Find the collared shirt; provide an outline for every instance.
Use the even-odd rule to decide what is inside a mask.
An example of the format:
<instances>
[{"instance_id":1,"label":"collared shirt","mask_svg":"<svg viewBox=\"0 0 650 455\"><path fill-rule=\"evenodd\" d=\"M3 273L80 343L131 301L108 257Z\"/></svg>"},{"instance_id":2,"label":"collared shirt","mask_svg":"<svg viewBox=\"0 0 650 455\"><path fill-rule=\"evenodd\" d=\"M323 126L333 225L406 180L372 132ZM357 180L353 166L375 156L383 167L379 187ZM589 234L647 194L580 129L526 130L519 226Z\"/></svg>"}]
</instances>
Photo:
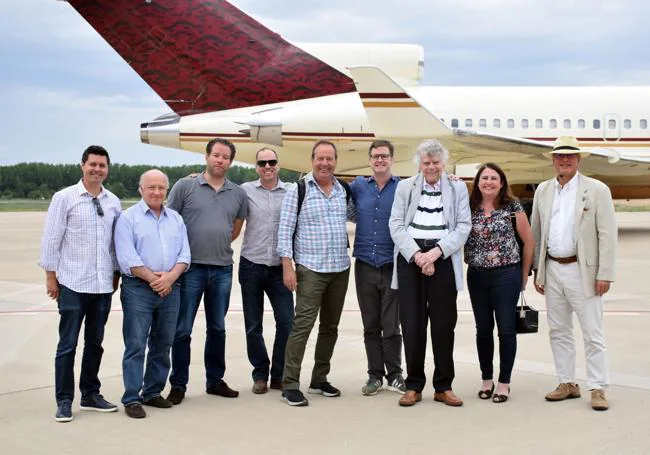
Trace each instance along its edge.
<instances>
[{"instance_id":1,"label":"collared shirt","mask_svg":"<svg viewBox=\"0 0 650 455\"><path fill-rule=\"evenodd\" d=\"M382 189L380 190L374 177L363 177L359 176L350 184L355 209L356 229L353 256L364 262L377 268L393 261L394 244L390 234L388 223L399 177L391 176Z\"/></svg>"},{"instance_id":2,"label":"collared shirt","mask_svg":"<svg viewBox=\"0 0 650 455\"><path fill-rule=\"evenodd\" d=\"M131 268L144 266L155 272L168 272L178 263L190 264L191 260L190 249L185 225L182 218L178 213L171 209L163 207L158 218L143 199L140 202L126 210L117 221L115 232L115 245L117 257L122 274L133 276Z\"/></svg>"},{"instance_id":3,"label":"collared shirt","mask_svg":"<svg viewBox=\"0 0 650 455\"><path fill-rule=\"evenodd\" d=\"M407 229L407 233L415 239L440 239L445 237L448 233L447 225L444 214L442 199L442 192L440 179L432 186L425 181L423 187L417 210L412 220Z\"/></svg>"},{"instance_id":4,"label":"collared shirt","mask_svg":"<svg viewBox=\"0 0 650 455\"><path fill-rule=\"evenodd\" d=\"M346 192L339 182L333 178L333 186L328 196L324 193L310 172L304 178L306 187L305 196L299 216L297 218L297 204L298 200L297 185L293 185L288 191L283 201L279 228L278 253L280 257L294 258L295 262L313 271L323 273L340 272L350 268L350 261L347 251L348 244L346 220L347 209L346 205ZM295 255L294 252L294 231L295 233Z\"/></svg>"},{"instance_id":5,"label":"collared shirt","mask_svg":"<svg viewBox=\"0 0 650 455\"><path fill-rule=\"evenodd\" d=\"M78 293L100 294L113 292L113 276L115 271L119 270L115 255L113 240L114 224L121 211L120 201L115 195L103 187L97 198L105 216L100 216L93 201L93 195L88 192L81 181L54 194L48 210L42 241L39 265L46 271L56 272L57 279L60 284Z\"/></svg>"},{"instance_id":6,"label":"collared shirt","mask_svg":"<svg viewBox=\"0 0 650 455\"><path fill-rule=\"evenodd\" d=\"M562 187L556 178L554 181L554 191L555 191L550 220L548 241L547 242L547 253L555 257L567 257L576 255L576 240L574 234L574 216L575 206L579 184L580 174L576 173L574 177Z\"/></svg>"},{"instance_id":7,"label":"collared shirt","mask_svg":"<svg viewBox=\"0 0 650 455\"><path fill-rule=\"evenodd\" d=\"M283 200L289 186L278 179L276 186L270 190L266 189L259 180L252 182L247 182L241 185L248 197L248 211L241 252L241 256L256 264L271 266L280 265L281 260L277 253L278 239L278 229L280 221L280 214Z\"/></svg>"},{"instance_id":8,"label":"collared shirt","mask_svg":"<svg viewBox=\"0 0 650 455\"><path fill-rule=\"evenodd\" d=\"M183 217L187 230L193 263L221 266L231 265L233 261L233 251L231 247L232 233L235 219L246 219L248 202L246 192L229 180L225 179L223 186L217 191L208 183L203 173L195 177L186 177L178 180L169 193L167 207L176 211Z\"/></svg>"}]
</instances>

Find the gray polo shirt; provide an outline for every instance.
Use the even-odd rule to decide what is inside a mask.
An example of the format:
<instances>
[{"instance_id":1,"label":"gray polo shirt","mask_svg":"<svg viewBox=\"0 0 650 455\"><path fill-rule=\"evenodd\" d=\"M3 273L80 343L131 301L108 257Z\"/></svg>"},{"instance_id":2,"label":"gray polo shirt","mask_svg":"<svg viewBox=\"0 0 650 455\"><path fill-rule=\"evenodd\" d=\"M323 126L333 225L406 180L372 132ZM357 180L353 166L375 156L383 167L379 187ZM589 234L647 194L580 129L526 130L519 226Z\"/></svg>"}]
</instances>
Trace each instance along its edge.
<instances>
[{"instance_id":1,"label":"gray polo shirt","mask_svg":"<svg viewBox=\"0 0 650 455\"><path fill-rule=\"evenodd\" d=\"M256 264L271 266L281 265L281 260L277 253L278 235L278 229L283 198L287 191L289 184L283 182L278 179L276 187L271 190L264 188L259 179L257 181L243 183L240 187L246 191L248 198L248 213L241 252L241 256Z\"/></svg>"},{"instance_id":2,"label":"gray polo shirt","mask_svg":"<svg viewBox=\"0 0 650 455\"><path fill-rule=\"evenodd\" d=\"M233 251L231 247L232 230L235 219L246 219L248 203L246 193L237 185L226 179L222 187L217 192L208 184L203 173L194 178L186 177L177 181L169 193L167 206L176 211L182 216L186 226L191 251L192 263L224 266L233 264Z\"/></svg>"}]
</instances>

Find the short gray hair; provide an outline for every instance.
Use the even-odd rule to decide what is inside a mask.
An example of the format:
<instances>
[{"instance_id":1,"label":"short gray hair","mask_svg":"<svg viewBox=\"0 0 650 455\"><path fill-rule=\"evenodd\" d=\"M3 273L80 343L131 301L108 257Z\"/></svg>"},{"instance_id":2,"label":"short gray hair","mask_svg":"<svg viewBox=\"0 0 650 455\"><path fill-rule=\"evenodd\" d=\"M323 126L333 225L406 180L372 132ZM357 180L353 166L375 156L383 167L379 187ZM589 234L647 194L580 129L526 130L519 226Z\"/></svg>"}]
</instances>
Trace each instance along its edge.
<instances>
[{"instance_id":1,"label":"short gray hair","mask_svg":"<svg viewBox=\"0 0 650 455\"><path fill-rule=\"evenodd\" d=\"M161 174L164 178L165 179L166 187L169 188L169 180L167 175L163 172L158 169L151 169L147 171L146 171L142 174L141 175L139 181L139 187L142 187L144 179L147 174L152 174L157 173Z\"/></svg>"},{"instance_id":2,"label":"short gray hair","mask_svg":"<svg viewBox=\"0 0 650 455\"><path fill-rule=\"evenodd\" d=\"M447 164L449 157L449 152L444 148L440 142L434 139L429 139L421 142L418 146L415 153L414 160L415 164L419 167L422 159L426 156L431 157L438 156L443 164Z\"/></svg>"}]
</instances>

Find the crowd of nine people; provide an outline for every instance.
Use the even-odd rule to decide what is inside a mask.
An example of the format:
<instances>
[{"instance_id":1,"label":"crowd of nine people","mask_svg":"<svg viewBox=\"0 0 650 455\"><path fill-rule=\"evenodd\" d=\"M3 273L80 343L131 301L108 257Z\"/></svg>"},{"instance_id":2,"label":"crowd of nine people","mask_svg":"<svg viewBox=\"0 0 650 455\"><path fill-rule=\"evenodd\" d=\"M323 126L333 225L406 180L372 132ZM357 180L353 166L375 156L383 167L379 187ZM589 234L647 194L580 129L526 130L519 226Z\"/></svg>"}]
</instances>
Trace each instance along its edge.
<instances>
[{"instance_id":1,"label":"crowd of nine people","mask_svg":"<svg viewBox=\"0 0 650 455\"><path fill-rule=\"evenodd\" d=\"M434 400L453 407L464 405L451 386L455 376L453 355L458 293L464 287L463 262L467 263L467 284L476 325L476 344L482 380L477 396L498 403L507 402L517 347L516 306L533 268L536 290L545 296L551 345L559 386L545 397L549 402L581 397L575 378L575 347L572 318L575 312L583 333L591 407L596 410L609 409L604 390L609 381L602 320L604 295L613 281L617 232L612 199L607 185L577 172L584 153L574 137L559 137L549 154L557 175L537 186L530 224L521 203L513 196L504 171L492 162L479 167L469 194L466 184L444 170L450 154L437 140L426 140L416 148L414 160L420 172L402 181L391 172L395 146L382 139L371 143L368 154L372 175L347 182L334 177L338 157L335 143L324 140L315 143L311 152L312 171L295 185L279 180L279 155L271 148L261 148L256 155L257 180L238 186L225 177L237 151L230 141L216 137L206 145L206 171L180 179L166 196L169 184L166 174L154 168L141 175L138 189L143 199L123 212L119 199L103 186L110 166L109 154L102 146L88 146L81 158L82 180L54 195L47 214L39 264L45 270L47 294L59 304L59 339L55 360L56 421L71 422L75 383L74 362L79 334L84 323L84 344L79 381L80 409L114 413L118 408L101 396L99 375L105 324L121 277L124 346L122 403L129 418L147 417L143 405L166 409L182 403L188 386L192 331L201 299L205 308L206 328L204 355L206 393L233 399L240 394L225 383L225 317L228 310L233 276L232 244L246 224L237 274L241 287L248 359L252 366L252 392L260 395L277 388L286 404L303 407L309 403L300 389L300 373L308 339L317 319L319 324L308 393L338 398L341 394L328 380L351 268L346 221L356 222L354 275L363 328L368 377L360 392L370 397L385 389L399 393L399 406L412 406L421 400L426 383L425 362L429 330L434 360L433 376ZM276 331L270 358L263 337L264 294L272 307ZM496 384L493 369L495 320L498 331L500 364ZM402 373L402 342L406 364L406 380ZM169 379L170 390L166 398L161 395Z\"/></svg>"}]
</instances>

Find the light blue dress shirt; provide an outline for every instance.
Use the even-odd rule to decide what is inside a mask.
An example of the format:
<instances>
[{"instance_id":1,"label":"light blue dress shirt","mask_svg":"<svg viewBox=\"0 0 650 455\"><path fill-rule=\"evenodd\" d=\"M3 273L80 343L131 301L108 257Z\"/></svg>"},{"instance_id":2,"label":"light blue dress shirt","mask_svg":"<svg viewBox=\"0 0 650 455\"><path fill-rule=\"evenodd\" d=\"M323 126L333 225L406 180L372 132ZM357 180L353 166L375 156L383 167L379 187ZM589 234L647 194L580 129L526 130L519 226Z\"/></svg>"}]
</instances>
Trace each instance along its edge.
<instances>
[{"instance_id":1,"label":"light blue dress shirt","mask_svg":"<svg viewBox=\"0 0 650 455\"><path fill-rule=\"evenodd\" d=\"M164 206L158 219L155 214L142 199L141 201L123 212L117 222L114 235L117 259L119 264L121 273L132 277L131 268L144 266L155 272L168 272L178 263L190 264L191 256L186 228L182 217L175 211Z\"/></svg>"}]
</instances>

